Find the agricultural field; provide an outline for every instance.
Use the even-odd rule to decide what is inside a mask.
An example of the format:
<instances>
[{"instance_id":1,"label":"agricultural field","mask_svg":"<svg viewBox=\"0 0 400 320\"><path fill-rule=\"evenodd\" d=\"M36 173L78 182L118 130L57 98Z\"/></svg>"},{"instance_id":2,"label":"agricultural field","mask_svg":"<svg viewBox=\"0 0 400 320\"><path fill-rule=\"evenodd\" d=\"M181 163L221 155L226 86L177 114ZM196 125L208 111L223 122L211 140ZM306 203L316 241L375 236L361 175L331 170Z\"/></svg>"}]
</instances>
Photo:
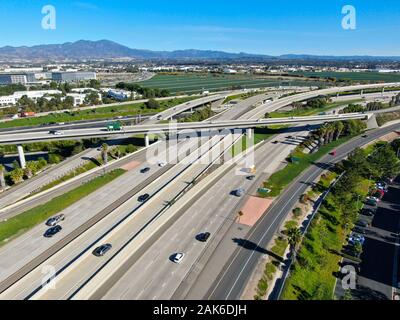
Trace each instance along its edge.
<instances>
[{"instance_id":1,"label":"agricultural field","mask_svg":"<svg viewBox=\"0 0 400 320\"><path fill-rule=\"evenodd\" d=\"M294 72L291 74L297 75L301 75L307 77L330 78L336 78L337 80L352 81L360 81L383 82L400 82L400 73L390 73L368 72Z\"/></svg>"},{"instance_id":2,"label":"agricultural field","mask_svg":"<svg viewBox=\"0 0 400 320\"><path fill-rule=\"evenodd\" d=\"M150 88L167 89L173 95L180 93L192 94L200 92L204 90L211 91L229 90L235 88L253 88L279 86L315 86L326 85L322 82L292 79L280 79L276 77L271 77L248 75L233 75L211 74L159 74L149 80L137 83L144 87Z\"/></svg>"}]
</instances>

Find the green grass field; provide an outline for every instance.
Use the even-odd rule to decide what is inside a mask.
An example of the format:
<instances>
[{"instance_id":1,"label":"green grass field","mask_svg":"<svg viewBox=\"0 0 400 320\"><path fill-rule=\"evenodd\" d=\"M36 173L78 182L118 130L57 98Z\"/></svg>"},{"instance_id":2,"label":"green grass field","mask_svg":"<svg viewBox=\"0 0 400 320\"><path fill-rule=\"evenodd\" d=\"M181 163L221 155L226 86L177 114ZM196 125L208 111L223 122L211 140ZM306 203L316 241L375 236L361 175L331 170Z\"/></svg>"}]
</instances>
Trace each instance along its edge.
<instances>
[{"instance_id":1,"label":"green grass field","mask_svg":"<svg viewBox=\"0 0 400 320\"><path fill-rule=\"evenodd\" d=\"M100 188L123 174L126 171L121 169L117 169L98 177L62 195L52 199L44 204L33 208L7 220L0 223L0 246L4 244L9 239L27 231L37 225L44 222L50 217L56 214Z\"/></svg>"},{"instance_id":2,"label":"green grass field","mask_svg":"<svg viewBox=\"0 0 400 320\"><path fill-rule=\"evenodd\" d=\"M335 78L339 80L356 81L363 81L384 82L400 82L400 74L396 73L390 73L368 72L294 72L291 74L302 75L308 77L331 78Z\"/></svg>"},{"instance_id":3,"label":"green grass field","mask_svg":"<svg viewBox=\"0 0 400 320\"><path fill-rule=\"evenodd\" d=\"M285 85L300 85L307 86L324 85L320 82L301 80L279 80L278 78L249 75L232 75L210 74L188 74L170 75L160 74L147 81L137 83L143 87L165 89L169 90L171 94L182 93L187 93L191 94L203 91L204 90L215 91L231 89L234 86L240 86L243 88L252 88Z\"/></svg>"},{"instance_id":4,"label":"green grass field","mask_svg":"<svg viewBox=\"0 0 400 320\"><path fill-rule=\"evenodd\" d=\"M331 110L339 107L342 106L350 104L355 104L359 103L363 101L362 99L355 99L351 100L343 101L332 103L330 103L323 107L319 108L303 108L295 110L285 111L277 111L269 113L270 118L281 118L295 116L295 117L302 116L308 116L313 115Z\"/></svg>"}]
</instances>

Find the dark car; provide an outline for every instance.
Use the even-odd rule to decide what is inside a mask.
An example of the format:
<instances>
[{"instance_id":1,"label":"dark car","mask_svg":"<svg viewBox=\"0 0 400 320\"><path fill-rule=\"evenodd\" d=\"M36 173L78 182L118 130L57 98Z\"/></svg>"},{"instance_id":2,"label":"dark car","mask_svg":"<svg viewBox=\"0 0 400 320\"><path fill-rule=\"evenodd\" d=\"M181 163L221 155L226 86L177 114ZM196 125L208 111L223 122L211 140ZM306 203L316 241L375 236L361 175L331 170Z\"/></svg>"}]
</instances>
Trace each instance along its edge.
<instances>
[{"instance_id":1,"label":"dark car","mask_svg":"<svg viewBox=\"0 0 400 320\"><path fill-rule=\"evenodd\" d=\"M247 180L253 181L255 178L255 176L253 175L249 176L248 175Z\"/></svg>"},{"instance_id":2,"label":"dark car","mask_svg":"<svg viewBox=\"0 0 400 320\"><path fill-rule=\"evenodd\" d=\"M94 255L98 257L104 256L112 247L112 245L110 244L105 244L96 248L93 252Z\"/></svg>"},{"instance_id":3,"label":"dark car","mask_svg":"<svg viewBox=\"0 0 400 320\"><path fill-rule=\"evenodd\" d=\"M368 138L368 134L367 136L366 134L361 137L363 138Z\"/></svg>"},{"instance_id":4,"label":"dark car","mask_svg":"<svg viewBox=\"0 0 400 320\"><path fill-rule=\"evenodd\" d=\"M360 234L364 234L364 235L366 234L366 230L365 229L358 226L357 226L355 227L354 227L353 231L358 233Z\"/></svg>"},{"instance_id":5,"label":"dark car","mask_svg":"<svg viewBox=\"0 0 400 320\"><path fill-rule=\"evenodd\" d=\"M279 144L279 141L276 140L276 141L271 142L276 145L277 144Z\"/></svg>"},{"instance_id":6,"label":"dark car","mask_svg":"<svg viewBox=\"0 0 400 320\"><path fill-rule=\"evenodd\" d=\"M62 230L62 227L60 225L56 225L56 226L50 228L44 233L44 237L45 237L49 238L53 236Z\"/></svg>"},{"instance_id":7,"label":"dark car","mask_svg":"<svg viewBox=\"0 0 400 320\"><path fill-rule=\"evenodd\" d=\"M361 227L365 228L369 226L369 223L367 221L363 220L360 220L356 222L356 225Z\"/></svg>"},{"instance_id":8,"label":"dark car","mask_svg":"<svg viewBox=\"0 0 400 320\"><path fill-rule=\"evenodd\" d=\"M366 208L362 210L361 213L362 215L370 217L373 217L375 214L376 213L375 210L371 209L366 209Z\"/></svg>"},{"instance_id":9,"label":"dark car","mask_svg":"<svg viewBox=\"0 0 400 320\"><path fill-rule=\"evenodd\" d=\"M146 173L150 171L150 169L151 168L147 167L140 170L142 171L139 172L143 173Z\"/></svg>"},{"instance_id":10,"label":"dark car","mask_svg":"<svg viewBox=\"0 0 400 320\"><path fill-rule=\"evenodd\" d=\"M143 203L143 202L147 201L150 197L150 195L148 194L144 194L138 197L138 201Z\"/></svg>"},{"instance_id":11,"label":"dark car","mask_svg":"<svg viewBox=\"0 0 400 320\"><path fill-rule=\"evenodd\" d=\"M204 232L206 233L199 234L197 238L198 240L198 241L202 242L206 242L209 238L211 234L208 232Z\"/></svg>"}]
</instances>

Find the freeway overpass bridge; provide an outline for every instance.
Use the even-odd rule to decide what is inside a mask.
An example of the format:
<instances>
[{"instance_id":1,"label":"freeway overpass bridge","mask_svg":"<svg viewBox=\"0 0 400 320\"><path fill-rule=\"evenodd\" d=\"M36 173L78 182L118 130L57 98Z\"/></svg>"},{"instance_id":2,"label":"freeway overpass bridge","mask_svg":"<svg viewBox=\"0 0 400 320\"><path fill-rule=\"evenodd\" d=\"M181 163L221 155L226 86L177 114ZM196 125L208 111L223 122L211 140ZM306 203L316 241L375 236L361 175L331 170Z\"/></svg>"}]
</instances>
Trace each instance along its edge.
<instances>
[{"instance_id":1,"label":"freeway overpass bridge","mask_svg":"<svg viewBox=\"0 0 400 320\"><path fill-rule=\"evenodd\" d=\"M124 135L146 134L144 135L163 133L170 133L190 131L195 131L233 129L248 129L276 125L280 125L315 124L329 122L342 121L354 119L365 120L369 120L375 113L354 113L334 115L324 115L300 117L275 118L254 120L238 120L212 121L185 123L175 123L142 125L130 126L125 127L120 131L108 131L102 128L76 129L68 130L64 131L62 135L55 135L48 132L50 131L42 131L27 133L0 134L0 144L2 145L30 143L42 141L61 140L67 140L91 138L112 137Z\"/></svg>"}]
</instances>

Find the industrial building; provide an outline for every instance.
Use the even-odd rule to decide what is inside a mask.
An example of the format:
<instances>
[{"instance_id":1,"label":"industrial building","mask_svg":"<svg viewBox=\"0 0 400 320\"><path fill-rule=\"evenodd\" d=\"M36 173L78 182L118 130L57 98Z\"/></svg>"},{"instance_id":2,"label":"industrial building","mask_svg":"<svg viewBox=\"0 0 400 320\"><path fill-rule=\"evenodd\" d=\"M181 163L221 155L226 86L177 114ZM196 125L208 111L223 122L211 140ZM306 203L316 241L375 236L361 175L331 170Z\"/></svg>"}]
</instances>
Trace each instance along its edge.
<instances>
[{"instance_id":1,"label":"industrial building","mask_svg":"<svg viewBox=\"0 0 400 320\"><path fill-rule=\"evenodd\" d=\"M51 77L53 81L60 82L77 82L87 80L95 80L96 78L96 73L94 72L82 72L76 71L78 72L52 72L52 76Z\"/></svg>"}]
</instances>

